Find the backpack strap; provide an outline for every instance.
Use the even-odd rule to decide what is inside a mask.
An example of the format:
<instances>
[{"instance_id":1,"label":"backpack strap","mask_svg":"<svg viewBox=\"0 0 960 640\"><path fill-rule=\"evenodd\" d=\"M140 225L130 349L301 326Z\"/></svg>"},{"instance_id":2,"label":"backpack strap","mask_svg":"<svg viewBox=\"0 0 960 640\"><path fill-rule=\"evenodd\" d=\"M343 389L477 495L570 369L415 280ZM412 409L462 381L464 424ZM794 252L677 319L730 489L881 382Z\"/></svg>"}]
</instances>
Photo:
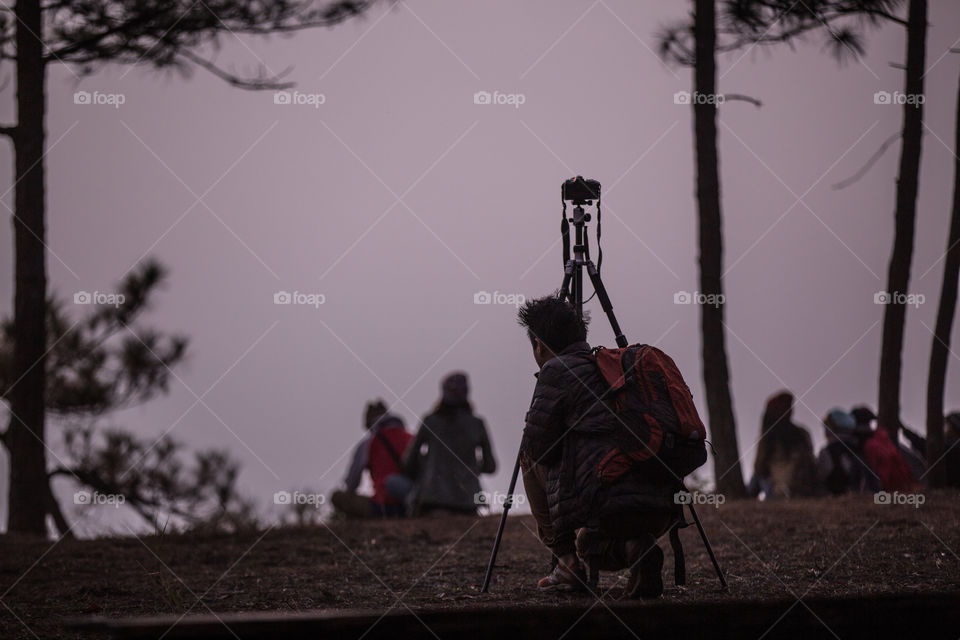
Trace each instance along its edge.
<instances>
[{"instance_id":1,"label":"backpack strap","mask_svg":"<svg viewBox=\"0 0 960 640\"><path fill-rule=\"evenodd\" d=\"M378 429L375 435L378 441L382 443L393 461L394 461L398 468L402 469L402 461L401 457L388 439L383 433L383 429Z\"/></svg>"},{"instance_id":2,"label":"backpack strap","mask_svg":"<svg viewBox=\"0 0 960 640\"><path fill-rule=\"evenodd\" d=\"M638 345L629 347L623 350L622 355L622 364L625 382L629 383L637 378L638 372L637 373L638 363L638 354L642 346Z\"/></svg>"}]
</instances>

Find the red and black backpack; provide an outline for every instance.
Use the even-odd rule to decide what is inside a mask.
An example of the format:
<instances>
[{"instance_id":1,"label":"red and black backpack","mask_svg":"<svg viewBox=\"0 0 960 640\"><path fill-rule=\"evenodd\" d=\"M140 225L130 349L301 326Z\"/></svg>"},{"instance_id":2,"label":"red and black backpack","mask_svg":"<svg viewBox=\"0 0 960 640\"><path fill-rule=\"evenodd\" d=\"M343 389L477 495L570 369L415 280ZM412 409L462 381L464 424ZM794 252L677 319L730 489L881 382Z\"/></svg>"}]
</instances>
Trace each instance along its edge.
<instances>
[{"instance_id":1,"label":"red and black backpack","mask_svg":"<svg viewBox=\"0 0 960 640\"><path fill-rule=\"evenodd\" d=\"M667 470L681 480L706 462L706 430L699 416L690 391L674 361L662 351L649 345L638 344L616 349L596 348L595 355L600 371L610 386L610 390L605 397L623 429L619 430L616 446L598 463L597 474L603 482L612 483L636 465L656 465Z\"/></svg>"}]
</instances>

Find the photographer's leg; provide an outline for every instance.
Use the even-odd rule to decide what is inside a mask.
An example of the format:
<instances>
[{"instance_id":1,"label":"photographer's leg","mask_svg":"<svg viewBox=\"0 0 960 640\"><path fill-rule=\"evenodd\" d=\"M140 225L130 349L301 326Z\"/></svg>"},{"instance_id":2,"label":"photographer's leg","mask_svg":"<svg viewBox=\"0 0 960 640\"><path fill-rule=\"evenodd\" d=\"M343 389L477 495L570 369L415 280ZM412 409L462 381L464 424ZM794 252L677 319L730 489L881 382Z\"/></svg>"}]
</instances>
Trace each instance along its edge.
<instances>
[{"instance_id":1,"label":"photographer's leg","mask_svg":"<svg viewBox=\"0 0 960 640\"><path fill-rule=\"evenodd\" d=\"M525 493L537 526L537 534L542 543L552 551L557 562L552 572L538 582L538 588L547 591L571 591L580 590L585 587L586 577L577 557L574 532L555 532L551 524L546 492L547 467L537 464L524 454L520 457Z\"/></svg>"},{"instance_id":2,"label":"photographer's leg","mask_svg":"<svg viewBox=\"0 0 960 640\"><path fill-rule=\"evenodd\" d=\"M551 523L546 492L546 476L547 472L545 467L532 461L525 453L521 455L521 466L523 482L527 500L534 518L537 524L537 535L541 542L547 547L552 549L555 539Z\"/></svg>"}]
</instances>

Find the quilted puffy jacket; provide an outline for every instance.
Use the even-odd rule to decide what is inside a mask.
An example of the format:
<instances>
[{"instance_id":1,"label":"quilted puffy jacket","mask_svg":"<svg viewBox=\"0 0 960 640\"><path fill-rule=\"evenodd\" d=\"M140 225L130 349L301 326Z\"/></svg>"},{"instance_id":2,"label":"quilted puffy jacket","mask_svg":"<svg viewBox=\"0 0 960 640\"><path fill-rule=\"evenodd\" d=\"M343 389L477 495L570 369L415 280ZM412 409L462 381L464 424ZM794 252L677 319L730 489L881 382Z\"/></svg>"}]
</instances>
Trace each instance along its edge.
<instances>
[{"instance_id":1,"label":"quilted puffy jacket","mask_svg":"<svg viewBox=\"0 0 960 640\"><path fill-rule=\"evenodd\" d=\"M611 484L602 483L596 470L600 460L615 447L622 425L603 399L608 387L586 342L572 344L544 365L538 375L532 401L525 420L523 451L535 461L548 467L547 496L553 527L560 532L613 520L624 513L675 508L673 495L679 488L680 479L674 477L655 461L644 463Z\"/></svg>"}]
</instances>

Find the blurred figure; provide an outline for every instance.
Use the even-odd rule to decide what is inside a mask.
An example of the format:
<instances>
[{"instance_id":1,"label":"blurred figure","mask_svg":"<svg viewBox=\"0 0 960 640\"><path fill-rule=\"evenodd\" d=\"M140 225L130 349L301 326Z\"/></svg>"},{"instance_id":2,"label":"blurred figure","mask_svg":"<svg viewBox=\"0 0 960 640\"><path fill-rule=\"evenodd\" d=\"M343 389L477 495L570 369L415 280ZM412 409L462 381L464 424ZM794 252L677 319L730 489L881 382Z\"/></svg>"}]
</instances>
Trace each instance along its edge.
<instances>
[{"instance_id":1,"label":"blurred figure","mask_svg":"<svg viewBox=\"0 0 960 640\"><path fill-rule=\"evenodd\" d=\"M960 488L960 412L953 412L944 417L944 452L939 460L931 461L931 465L942 464L946 467L946 482L948 487ZM926 451L926 439L903 426L905 434L910 442L912 448Z\"/></svg>"},{"instance_id":2,"label":"blurred figure","mask_svg":"<svg viewBox=\"0 0 960 640\"><path fill-rule=\"evenodd\" d=\"M900 491L905 492L914 490L918 485L917 479L923 474L923 460L919 461L919 472L913 472L906 456L903 452L907 450L892 439L886 429L872 429L872 422L877 418L872 410L864 406L854 408L852 412L856 418L858 431L869 435L865 438L863 446L863 458L877 476L884 491ZM915 463L917 456L912 456ZM899 428L904 429L902 423Z\"/></svg>"},{"instance_id":3,"label":"blurred figure","mask_svg":"<svg viewBox=\"0 0 960 640\"><path fill-rule=\"evenodd\" d=\"M792 422L794 395L785 389L771 397L767 402L761 424L761 434L757 449L753 478L748 487L748 493L753 496L759 495L762 499L800 497L814 495L816 487L815 483L816 469L811 438L806 429Z\"/></svg>"},{"instance_id":4,"label":"blurred figure","mask_svg":"<svg viewBox=\"0 0 960 640\"><path fill-rule=\"evenodd\" d=\"M960 488L960 412L952 412L945 417L945 448L944 463L946 467L947 485L951 487Z\"/></svg>"},{"instance_id":5,"label":"blurred figure","mask_svg":"<svg viewBox=\"0 0 960 640\"><path fill-rule=\"evenodd\" d=\"M899 452L900 456L909 468L911 476L917 481L925 475L926 467L926 439L900 422L898 432L903 433L910 445L906 446L897 441L891 440ZM874 430L872 424L877 418L873 411L865 405L860 405L850 411L856 419L858 431L872 434Z\"/></svg>"},{"instance_id":6,"label":"blurred figure","mask_svg":"<svg viewBox=\"0 0 960 640\"><path fill-rule=\"evenodd\" d=\"M926 438L915 431L909 428L901 422L900 426L900 430L906 438L910 445L911 452L925 461L926 459L926 449L927 445Z\"/></svg>"},{"instance_id":7,"label":"blurred figure","mask_svg":"<svg viewBox=\"0 0 960 640\"><path fill-rule=\"evenodd\" d=\"M901 456L907 464L914 479L918 483L922 484L922 480L925 476L927 467L926 458L926 438L899 422L899 432L903 433L910 445L907 446L898 441L895 443Z\"/></svg>"},{"instance_id":8,"label":"blurred figure","mask_svg":"<svg viewBox=\"0 0 960 640\"><path fill-rule=\"evenodd\" d=\"M855 420L856 429L858 434L868 436L872 434L873 428L872 424L877 418L873 411L868 407L864 405L860 405L851 409L850 414Z\"/></svg>"},{"instance_id":9,"label":"blurred figure","mask_svg":"<svg viewBox=\"0 0 960 640\"><path fill-rule=\"evenodd\" d=\"M466 373L456 372L448 375L441 383L441 398L432 413L424 417L420 428L403 462L404 474L413 481L412 511L417 515L438 512L476 514L477 507L481 504L479 474L493 474L497 469L487 431L483 420L476 416L468 399L469 389Z\"/></svg>"},{"instance_id":10,"label":"blurred figure","mask_svg":"<svg viewBox=\"0 0 960 640\"><path fill-rule=\"evenodd\" d=\"M827 444L819 453L817 464L817 481L822 490L829 494L840 495L849 492L865 492L874 493L882 489L879 478L863 459L863 446L865 439L870 436L869 423L866 432L859 428L854 416L838 408L830 410L823 420Z\"/></svg>"},{"instance_id":11,"label":"blurred figure","mask_svg":"<svg viewBox=\"0 0 960 640\"><path fill-rule=\"evenodd\" d=\"M364 423L367 432L355 448L351 464L344 479L344 490L335 491L330 499L337 512L351 518L398 517L406 516L406 507L402 498L389 494L388 484L400 474L402 461L413 437L405 428L402 419L390 413L381 399L367 405L365 410ZM365 469L369 471L374 489L373 497L356 494Z\"/></svg>"}]
</instances>

